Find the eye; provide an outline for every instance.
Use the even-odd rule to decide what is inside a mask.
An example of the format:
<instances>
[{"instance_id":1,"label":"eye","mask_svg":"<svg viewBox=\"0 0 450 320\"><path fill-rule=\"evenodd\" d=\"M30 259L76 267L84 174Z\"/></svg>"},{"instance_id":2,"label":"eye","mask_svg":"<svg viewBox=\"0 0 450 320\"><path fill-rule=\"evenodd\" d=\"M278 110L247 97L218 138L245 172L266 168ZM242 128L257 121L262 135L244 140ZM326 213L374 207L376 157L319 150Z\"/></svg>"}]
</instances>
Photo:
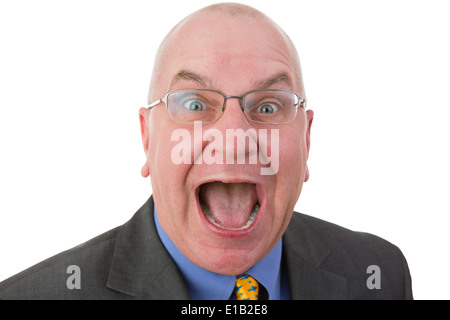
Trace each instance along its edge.
<instances>
[{"instance_id":1,"label":"eye","mask_svg":"<svg viewBox=\"0 0 450 320\"><path fill-rule=\"evenodd\" d=\"M183 106L190 111L204 111L208 109L207 105L203 102L199 100L195 99L189 99L183 103Z\"/></svg>"},{"instance_id":2,"label":"eye","mask_svg":"<svg viewBox=\"0 0 450 320\"><path fill-rule=\"evenodd\" d=\"M259 113L267 114L271 114L277 112L279 109L275 104L271 103L264 103L255 110Z\"/></svg>"}]
</instances>

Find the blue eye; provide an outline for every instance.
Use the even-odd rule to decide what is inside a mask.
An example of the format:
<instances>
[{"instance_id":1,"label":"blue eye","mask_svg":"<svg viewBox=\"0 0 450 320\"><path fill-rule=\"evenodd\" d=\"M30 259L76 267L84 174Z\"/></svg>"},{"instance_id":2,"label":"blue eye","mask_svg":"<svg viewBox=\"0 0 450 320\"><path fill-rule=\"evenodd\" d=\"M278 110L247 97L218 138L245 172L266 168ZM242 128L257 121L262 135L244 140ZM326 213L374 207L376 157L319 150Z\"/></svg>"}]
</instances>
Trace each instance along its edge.
<instances>
[{"instance_id":1,"label":"blue eye","mask_svg":"<svg viewBox=\"0 0 450 320\"><path fill-rule=\"evenodd\" d=\"M258 107L256 111L260 113L269 114L271 114L276 112L279 110L277 106L275 104L271 103L265 103Z\"/></svg>"},{"instance_id":2,"label":"blue eye","mask_svg":"<svg viewBox=\"0 0 450 320\"><path fill-rule=\"evenodd\" d=\"M184 102L184 107L190 111L204 111L208 109L207 105L201 101L200 100L192 99L191 99Z\"/></svg>"}]
</instances>

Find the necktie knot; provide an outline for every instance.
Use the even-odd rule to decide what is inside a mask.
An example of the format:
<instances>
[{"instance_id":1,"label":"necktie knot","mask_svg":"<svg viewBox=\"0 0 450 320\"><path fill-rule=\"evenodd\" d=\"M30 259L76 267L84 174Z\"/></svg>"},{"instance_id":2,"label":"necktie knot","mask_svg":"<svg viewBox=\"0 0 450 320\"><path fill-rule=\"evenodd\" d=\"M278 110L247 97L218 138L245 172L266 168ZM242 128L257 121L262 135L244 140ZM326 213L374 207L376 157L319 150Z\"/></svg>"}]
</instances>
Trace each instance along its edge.
<instances>
[{"instance_id":1,"label":"necktie knot","mask_svg":"<svg viewBox=\"0 0 450 320\"><path fill-rule=\"evenodd\" d=\"M258 300L259 286L258 282L252 277L248 275L244 275L243 277L237 278L236 283L235 291L237 300Z\"/></svg>"}]
</instances>

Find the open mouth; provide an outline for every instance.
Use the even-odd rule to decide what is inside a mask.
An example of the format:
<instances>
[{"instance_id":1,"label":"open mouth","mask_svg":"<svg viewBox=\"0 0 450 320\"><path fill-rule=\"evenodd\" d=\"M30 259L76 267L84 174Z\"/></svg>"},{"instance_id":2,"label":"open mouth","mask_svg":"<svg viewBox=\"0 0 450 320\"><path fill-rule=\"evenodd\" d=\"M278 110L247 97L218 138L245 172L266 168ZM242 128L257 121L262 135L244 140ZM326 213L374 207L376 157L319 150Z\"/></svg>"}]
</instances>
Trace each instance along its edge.
<instances>
[{"instance_id":1,"label":"open mouth","mask_svg":"<svg viewBox=\"0 0 450 320\"><path fill-rule=\"evenodd\" d=\"M231 183L219 181L215 181L203 184L199 187L198 194L198 198L200 206L204 215L211 223L220 228L228 230L244 230L250 227L254 222L258 215L261 206L258 197L257 186L253 183L241 182L243 183Z\"/></svg>"}]
</instances>

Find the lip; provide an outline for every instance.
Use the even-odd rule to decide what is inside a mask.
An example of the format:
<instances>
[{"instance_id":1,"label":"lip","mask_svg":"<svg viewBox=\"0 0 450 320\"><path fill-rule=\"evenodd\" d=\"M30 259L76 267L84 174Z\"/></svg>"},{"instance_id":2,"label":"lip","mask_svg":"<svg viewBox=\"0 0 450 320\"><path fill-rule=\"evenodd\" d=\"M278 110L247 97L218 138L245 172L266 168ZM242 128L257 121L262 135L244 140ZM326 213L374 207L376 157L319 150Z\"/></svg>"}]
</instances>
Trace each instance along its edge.
<instances>
[{"instance_id":1,"label":"lip","mask_svg":"<svg viewBox=\"0 0 450 320\"><path fill-rule=\"evenodd\" d=\"M208 230L222 237L229 238L239 238L248 236L255 231L260 223L260 221L265 214L266 208L266 198L267 192L265 186L259 182L255 181L251 179L235 178L231 177L222 177L218 178L211 178L202 181L197 184L195 188L195 195L196 199L197 211L199 215L201 220ZM199 197L200 186L204 184L217 181L227 183L250 183L255 184L258 201L260 205L260 208L256 217L252 224L248 228L241 230L232 230L220 228L209 221L204 214L202 209L201 209Z\"/></svg>"}]
</instances>

